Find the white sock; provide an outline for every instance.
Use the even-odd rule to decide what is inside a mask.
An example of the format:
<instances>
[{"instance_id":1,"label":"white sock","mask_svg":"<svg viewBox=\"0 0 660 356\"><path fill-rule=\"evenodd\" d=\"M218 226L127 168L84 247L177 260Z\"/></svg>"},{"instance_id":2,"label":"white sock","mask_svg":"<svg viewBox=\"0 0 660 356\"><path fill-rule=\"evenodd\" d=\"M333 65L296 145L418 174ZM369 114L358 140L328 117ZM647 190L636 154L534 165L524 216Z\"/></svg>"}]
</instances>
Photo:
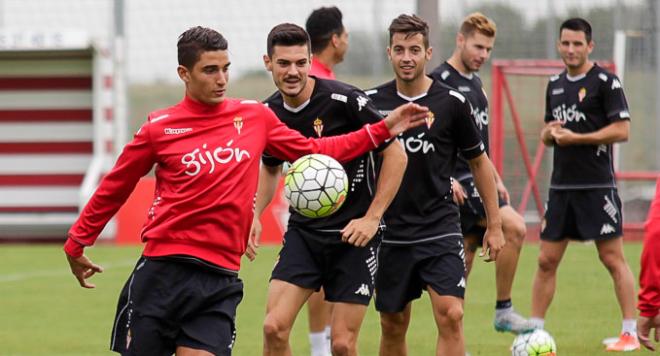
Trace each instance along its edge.
<instances>
[{"instance_id":1,"label":"white sock","mask_svg":"<svg viewBox=\"0 0 660 356\"><path fill-rule=\"evenodd\" d=\"M329 348L328 344L328 340L326 337L325 331L320 331L322 332L310 333L309 335L311 354L311 356L327 356Z\"/></svg>"},{"instance_id":2,"label":"white sock","mask_svg":"<svg viewBox=\"0 0 660 356\"><path fill-rule=\"evenodd\" d=\"M634 319L624 319L622 322L622 333L628 333L633 336L637 336L636 329L636 320Z\"/></svg>"},{"instance_id":3,"label":"white sock","mask_svg":"<svg viewBox=\"0 0 660 356\"><path fill-rule=\"evenodd\" d=\"M544 319L535 317L530 317L528 320L532 326L538 329L544 329Z\"/></svg>"},{"instance_id":4,"label":"white sock","mask_svg":"<svg viewBox=\"0 0 660 356\"><path fill-rule=\"evenodd\" d=\"M500 318L500 317L509 313L513 311L513 307L511 306L507 308L496 309L496 315L495 313L496 318Z\"/></svg>"}]
</instances>

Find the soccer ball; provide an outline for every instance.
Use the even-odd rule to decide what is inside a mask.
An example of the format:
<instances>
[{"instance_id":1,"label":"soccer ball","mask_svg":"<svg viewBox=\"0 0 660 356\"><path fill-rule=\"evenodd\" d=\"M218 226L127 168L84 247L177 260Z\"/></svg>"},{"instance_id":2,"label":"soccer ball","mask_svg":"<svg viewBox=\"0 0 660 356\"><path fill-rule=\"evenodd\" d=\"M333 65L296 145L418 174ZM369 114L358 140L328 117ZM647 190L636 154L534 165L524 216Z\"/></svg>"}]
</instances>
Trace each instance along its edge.
<instances>
[{"instance_id":1,"label":"soccer ball","mask_svg":"<svg viewBox=\"0 0 660 356\"><path fill-rule=\"evenodd\" d=\"M514 339L511 349L512 353L512 356L556 356L557 347L554 340L550 334L544 330L540 329L537 329L531 332L520 334Z\"/></svg>"},{"instance_id":2,"label":"soccer ball","mask_svg":"<svg viewBox=\"0 0 660 356\"><path fill-rule=\"evenodd\" d=\"M293 163L286 174L284 187L285 195L292 208L305 217L314 218L328 217L341 207L347 196L348 182L347 175L341 164L331 157L320 154L310 154L300 158Z\"/></svg>"}]
</instances>

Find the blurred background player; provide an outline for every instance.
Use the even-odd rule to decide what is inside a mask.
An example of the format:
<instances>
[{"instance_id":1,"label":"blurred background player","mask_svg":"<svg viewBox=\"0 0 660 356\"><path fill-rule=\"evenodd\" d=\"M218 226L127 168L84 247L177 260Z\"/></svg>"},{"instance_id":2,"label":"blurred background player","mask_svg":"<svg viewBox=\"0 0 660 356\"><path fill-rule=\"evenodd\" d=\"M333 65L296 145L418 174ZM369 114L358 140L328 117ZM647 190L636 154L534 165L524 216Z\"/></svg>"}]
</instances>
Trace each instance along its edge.
<instances>
[{"instance_id":1,"label":"blurred background player","mask_svg":"<svg viewBox=\"0 0 660 356\"><path fill-rule=\"evenodd\" d=\"M376 185L375 161L372 153L365 154L343 164L348 176L350 189L345 202L339 210L329 217L313 219L305 217L292 210L282 249L273 271L269 287L266 315L264 323L264 355L287 355L291 353L288 337L299 310L313 292L323 286L326 299L333 303L331 326L331 346L333 355L356 355L358 334L374 289L374 281L377 265L376 254L381 240L382 217L400 186L407 160L405 152L398 141L394 140L378 148L378 155L383 163ZM338 81L309 77L311 54L308 34L301 27L291 24L281 24L273 28L268 36L268 44L264 62L278 90L265 102L287 126L308 137L328 137L352 132L365 124L378 122L383 119L365 94L356 88ZM283 160L271 156L266 152L262 160L253 226L253 240L260 234L259 216L272 198L282 170Z\"/></svg>"},{"instance_id":2,"label":"blurred background player","mask_svg":"<svg viewBox=\"0 0 660 356\"><path fill-rule=\"evenodd\" d=\"M255 101L225 98L228 82L229 58L227 41L220 33L208 28L194 27L181 34L178 41L178 75L185 84L185 97L177 105L153 112L124 149L111 171L106 175L70 230L64 248L71 270L83 288L95 288L86 280L103 270L84 255L84 248L93 245L106 224L126 201L140 179L156 165L156 196L141 234L145 247L119 298L110 349L122 354L141 355L184 355L189 356L230 355L236 332L234 322L237 307L243 296L243 284L237 275L249 234L253 200L256 192L260 157L264 149L282 159L292 160L309 153L325 153L343 161L353 159L374 148L410 125L412 120L420 120L428 114L419 107L407 106L381 123L366 126L350 135L318 139L307 138L288 128L265 106Z\"/></svg>"},{"instance_id":3,"label":"blurred background player","mask_svg":"<svg viewBox=\"0 0 660 356\"><path fill-rule=\"evenodd\" d=\"M637 329L639 341L643 345L650 350L655 351L655 347L652 341L653 338L656 342L660 341L660 178L657 179L656 186L656 193L651 205L645 227L645 234L642 254L641 258L640 287L638 301L638 308L640 312L637 323Z\"/></svg>"},{"instance_id":4,"label":"blurred background player","mask_svg":"<svg viewBox=\"0 0 660 356\"><path fill-rule=\"evenodd\" d=\"M540 135L544 145L553 146L553 168L546 211L541 228L540 254L538 258L538 267L533 284L531 321L535 327L543 328L545 315L555 292L557 269L570 239L581 241L594 241L601 261L607 269L613 279L615 292L623 317L621 334L615 342L607 345L607 351L632 351L640 348L636 333L634 278L623 253L622 223L621 204L614 175L612 155L613 144L628 140L630 125L630 115L627 102L619 79L588 59L594 47L591 24L581 18L572 18L561 24L559 34L558 51L566 67L563 72L550 78L546 93L545 126Z\"/></svg>"},{"instance_id":5,"label":"blurred background player","mask_svg":"<svg viewBox=\"0 0 660 356\"><path fill-rule=\"evenodd\" d=\"M312 54L313 54L311 66L310 75L325 79L335 79L334 66L343 61L348 48L348 33L342 22L342 12L336 7L322 7L315 10L310 14L306 22L306 30L310 37Z\"/></svg>"},{"instance_id":6,"label":"blurred background player","mask_svg":"<svg viewBox=\"0 0 660 356\"><path fill-rule=\"evenodd\" d=\"M376 309L380 312L381 324L380 355L407 355L406 335L411 315L412 301L420 297L424 290L428 291L438 332L436 355L465 356L465 349L463 331L463 301L466 283L463 241L460 225L459 208L452 198L451 176L454 172L458 150L467 159L477 187L483 198L487 219L482 254L489 260L495 260L504 243L497 201L497 192L492 165L485 152L485 147L472 117L470 104L464 95L426 75L426 64L431 58L432 50L429 46L429 27L424 20L414 15L401 15L392 21L389 27L389 45L387 52L396 78L367 92L383 115L403 104L412 102L429 106L427 124L398 137L406 149L409 161L401 187L385 216L387 227L379 253L379 266L376 279Z\"/></svg>"},{"instance_id":7,"label":"blurred background player","mask_svg":"<svg viewBox=\"0 0 660 356\"><path fill-rule=\"evenodd\" d=\"M472 106L472 114L488 153L489 141L488 122L489 124L488 100L477 72L490 56L495 42L496 26L492 20L480 13L472 13L464 19L456 36L456 46L451 57L432 72L431 76L457 90L469 100ZM495 263L496 279L496 308L494 322L495 329L499 331L509 331L515 333L530 331L532 327L527 320L514 311L511 299L511 292L522 245L526 232L524 219L509 204L509 194L494 166L493 172L497 185L502 226L506 244ZM459 153L452 181L454 198L460 206L461 224L465 245L467 274L469 275L477 248L482 244L486 224L484 205L474 185L474 181L468 162Z\"/></svg>"},{"instance_id":8,"label":"blurred background player","mask_svg":"<svg viewBox=\"0 0 660 356\"><path fill-rule=\"evenodd\" d=\"M346 52L348 48L348 33L343 24L341 11L336 7L322 7L315 10L310 14L306 22L306 30L310 38L312 54L312 62L309 75L324 79L336 79L333 69L335 65L343 61ZM323 289L312 294L307 301L308 310L309 334L311 356L322 356L331 354L330 345L330 330L332 305L325 300Z\"/></svg>"}]
</instances>

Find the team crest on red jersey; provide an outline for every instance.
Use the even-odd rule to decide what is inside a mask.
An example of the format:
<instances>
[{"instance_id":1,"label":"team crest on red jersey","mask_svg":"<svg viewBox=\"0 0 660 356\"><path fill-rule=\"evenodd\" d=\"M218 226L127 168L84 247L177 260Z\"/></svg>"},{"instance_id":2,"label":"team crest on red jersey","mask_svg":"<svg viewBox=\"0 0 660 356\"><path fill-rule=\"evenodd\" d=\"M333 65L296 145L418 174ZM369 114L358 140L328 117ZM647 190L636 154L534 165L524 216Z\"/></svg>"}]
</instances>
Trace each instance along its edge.
<instances>
[{"instance_id":1,"label":"team crest on red jersey","mask_svg":"<svg viewBox=\"0 0 660 356\"><path fill-rule=\"evenodd\" d=\"M314 129L318 137L322 137L323 125L322 119L318 118L316 119L315 119L313 123Z\"/></svg>"},{"instance_id":2,"label":"team crest on red jersey","mask_svg":"<svg viewBox=\"0 0 660 356\"><path fill-rule=\"evenodd\" d=\"M425 119L426 125L429 130L435 120L435 116L433 112L429 111L428 115Z\"/></svg>"},{"instance_id":3,"label":"team crest on red jersey","mask_svg":"<svg viewBox=\"0 0 660 356\"><path fill-rule=\"evenodd\" d=\"M233 120L234 127L235 127L239 135L240 135L242 127L243 127L243 121L242 117L235 117Z\"/></svg>"}]
</instances>

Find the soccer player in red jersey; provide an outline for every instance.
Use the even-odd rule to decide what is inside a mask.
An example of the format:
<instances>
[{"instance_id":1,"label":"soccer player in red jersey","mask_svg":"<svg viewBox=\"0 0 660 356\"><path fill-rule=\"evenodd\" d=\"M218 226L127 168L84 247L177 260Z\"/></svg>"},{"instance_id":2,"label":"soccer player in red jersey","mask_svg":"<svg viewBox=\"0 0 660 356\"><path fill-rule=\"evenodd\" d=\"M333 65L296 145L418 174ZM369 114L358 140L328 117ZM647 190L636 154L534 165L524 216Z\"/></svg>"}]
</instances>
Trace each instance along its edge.
<instances>
[{"instance_id":1,"label":"soccer player in red jersey","mask_svg":"<svg viewBox=\"0 0 660 356\"><path fill-rule=\"evenodd\" d=\"M346 52L348 48L348 33L342 22L342 13L336 6L322 7L315 10L310 14L306 22L306 30L310 37L312 54L312 61L309 75L322 79L336 79L333 69L335 65L343 61ZM308 310L309 334L311 356L327 356L331 355L330 327L332 304L326 301L323 289L310 295L307 302Z\"/></svg>"},{"instance_id":2,"label":"soccer player in red jersey","mask_svg":"<svg viewBox=\"0 0 660 356\"><path fill-rule=\"evenodd\" d=\"M310 37L313 56L310 75L325 79L335 79L335 75L333 70L335 65L343 61L348 48L348 33L342 22L342 12L336 7L322 7L313 11L308 18L306 22L306 30Z\"/></svg>"},{"instance_id":3,"label":"soccer player in red jersey","mask_svg":"<svg viewBox=\"0 0 660 356\"><path fill-rule=\"evenodd\" d=\"M641 344L650 350L655 351L655 347L652 342L650 335L652 330L655 329L654 338L656 342L660 341L660 178L658 178L656 185L656 195L651 205L645 227L645 236L641 260L640 285L638 300L638 309L640 312L637 322L637 330L638 338Z\"/></svg>"},{"instance_id":4,"label":"soccer player in red jersey","mask_svg":"<svg viewBox=\"0 0 660 356\"><path fill-rule=\"evenodd\" d=\"M83 254L84 248L93 244L106 224L126 200L139 180L155 166L156 186L153 203L141 235L146 247L120 295L110 347L118 353L136 355L230 355L235 335L235 312L243 294L243 283L238 277L241 257L245 251L252 217L253 200L256 193L260 158L264 150L281 159L292 160L309 153L324 153L343 161L351 160L410 127L421 124L427 113L425 108L415 105L402 106L381 123L367 125L351 134L320 139L309 139L288 128L267 107L256 101L225 98L228 82L229 59L227 42L221 34L211 29L196 26L183 33L178 40L178 75L185 84L185 97L177 105L153 112L124 149L111 171L106 175L70 230L64 248L72 271L83 288L95 288L87 279L104 270Z\"/></svg>"}]
</instances>

